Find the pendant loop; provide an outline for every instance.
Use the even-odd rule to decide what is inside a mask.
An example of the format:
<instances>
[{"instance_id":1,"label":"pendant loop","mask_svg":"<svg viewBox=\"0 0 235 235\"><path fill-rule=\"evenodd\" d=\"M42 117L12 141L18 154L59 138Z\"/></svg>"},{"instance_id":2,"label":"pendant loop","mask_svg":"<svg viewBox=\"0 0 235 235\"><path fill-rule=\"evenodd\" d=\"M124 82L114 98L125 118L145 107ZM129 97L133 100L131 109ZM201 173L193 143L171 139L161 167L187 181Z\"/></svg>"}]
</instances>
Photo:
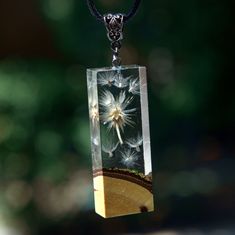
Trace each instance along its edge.
<instances>
[{"instance_id":1,"label":"pendant loop","mask_svg":"<svg viewBox=\"0 0 235 235\"><path fill-rule=\"evenodd\" d=\"M104 21L107 31L107 36L111 43L111 48L113 52L113 58L112 63L114 67L120 66L121 62L121 59L119 55L119 51L121 47L121 41L123 38L123 33L124 19L124 15L122 14L106 14L108 15L104 15Z\"/></svg>"}]
</instances>

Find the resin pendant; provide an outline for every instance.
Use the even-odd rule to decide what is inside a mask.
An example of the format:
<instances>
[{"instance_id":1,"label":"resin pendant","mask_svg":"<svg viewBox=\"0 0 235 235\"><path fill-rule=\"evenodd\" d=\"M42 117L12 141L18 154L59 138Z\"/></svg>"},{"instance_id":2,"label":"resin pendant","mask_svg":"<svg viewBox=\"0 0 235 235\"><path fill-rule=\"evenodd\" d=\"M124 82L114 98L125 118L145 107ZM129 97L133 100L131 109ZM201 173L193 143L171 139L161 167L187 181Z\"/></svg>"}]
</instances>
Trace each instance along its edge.
<instances>
[{"instance_id":1,"label":"resin pendant","mask_svg":"<svg viewBox=\"0 0 235 235\"><path fill-rule=\"evenodd\" d=\"M91 139L91 145L93 165L94 189L95 207L97 213L106 218L130 214L153 211L154 207L153 202L151 157L150 142L147 89L146 68L135 65L95 69L88 69L87 74Z\"/></svg>"}]
</instances>

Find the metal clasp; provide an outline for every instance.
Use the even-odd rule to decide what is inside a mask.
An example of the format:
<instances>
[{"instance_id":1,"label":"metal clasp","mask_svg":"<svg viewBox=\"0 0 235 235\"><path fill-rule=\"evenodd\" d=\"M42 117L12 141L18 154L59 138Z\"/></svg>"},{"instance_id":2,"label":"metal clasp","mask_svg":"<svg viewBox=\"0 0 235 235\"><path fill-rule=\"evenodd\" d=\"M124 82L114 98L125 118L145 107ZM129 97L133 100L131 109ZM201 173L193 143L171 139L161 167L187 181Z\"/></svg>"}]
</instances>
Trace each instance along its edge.
<instances>
[{"instance_id":1,"label":"metal clasp","mask_svg":"<svg viewBox=\"0 0 235 235\"><path fill-rule=\"evenodd\" d=\"M119 54L119 51L121 47L121 41L123 38L123 33L124 19L124 15L122 14L106 14L108 15L104 15L104 22L107 30L107 34L108 38L111 42L111 48L113 53L113 57L112 62L113 66L117 67L121 65L121 58Z\"/></svg>"}]
</instances>

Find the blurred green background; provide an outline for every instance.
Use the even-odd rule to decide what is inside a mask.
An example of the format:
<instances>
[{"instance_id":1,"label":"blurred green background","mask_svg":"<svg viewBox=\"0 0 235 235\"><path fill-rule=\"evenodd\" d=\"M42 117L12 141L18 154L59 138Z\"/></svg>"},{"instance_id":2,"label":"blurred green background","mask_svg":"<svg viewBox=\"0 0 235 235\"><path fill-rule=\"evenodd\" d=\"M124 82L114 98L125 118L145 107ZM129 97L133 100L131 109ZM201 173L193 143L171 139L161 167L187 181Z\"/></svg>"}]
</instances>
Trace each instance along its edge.
<instances>
[{"instance_id":1,"label":"blurred green background","mask_svg":"<svg viewBox=\"0 0 235 235\"><path fill-rule=\"evenodd\" d=\"M113 234L158 234L171 235L192 234L235 235L235 158L235 147L234 42L233 38L234 32L232 2L227 0L212 1L208 0L153 0L143 1L138 15L126 25L122 51L123 64L139 64L148 66L150 115L155 197L157 212L105 220L94 213L89 131L86 83L86 68L110 66L111 54L104 26L91 16L84 0L0 0L0 235L23 235L54 234L58 235ZM96 4L102 12L122 12L130 8L132 0L96 0Z\"/></svg>"}]
</instances>

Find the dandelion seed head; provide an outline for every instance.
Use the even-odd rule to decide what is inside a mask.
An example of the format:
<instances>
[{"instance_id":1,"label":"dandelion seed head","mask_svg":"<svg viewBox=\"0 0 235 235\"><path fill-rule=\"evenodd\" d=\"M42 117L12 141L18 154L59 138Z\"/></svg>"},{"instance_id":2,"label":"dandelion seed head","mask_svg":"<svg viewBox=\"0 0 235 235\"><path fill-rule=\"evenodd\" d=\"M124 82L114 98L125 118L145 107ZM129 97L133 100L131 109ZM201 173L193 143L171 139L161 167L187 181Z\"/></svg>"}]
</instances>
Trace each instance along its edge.
<instances>
[{"instance_id":1,"label":"dandelion seed head","mask_svg":"<svg viewBox=\"0 0 235 235\"><path fill-rule=\"evenodd\" d=\"M104 112L103 116L102 116L106 123L111 122L112 126L118 125L121 129L127 124L131 125L130 124L132 123L129 112L130 113L135 111L135 109L126 110L128 109L126 109L129 104L130 104L130 100L127 98L126 100L125 92L121 92L119 95L119 96L116 100L113 96L111 100L111 102L107 102L108 98L106 101L107 106L104 106Z\"/></svg>"},{"instance_id":2,"label":"dandelion seed head","mask_svg":"<svg viewBox=\"0 0 235 235\"><path fill-rule=\"evenodd\" d=\"M130 168L136 166L137 164L138 166L137 161L139 158L138 153L130 149L127 149L123 152L121 152L121 163L127 167Z\"/></svg>"},{"instance_id":3,"label":"dandelion seed head","mask_svg":"<svg viewBox=\"0 0 235 235\"><path fill-rule=\"evenodd\" d=\"M129 81L131 77L130 75L130 77L126 77L126 79L121 73L117 73L115 76L114 85L119 88L124 88L128 86L129 85Z\"/></svg>"},{"instance_id":4,"label":"dandelion seed head","mask_svg":"<svg viewBox=\"0 0 235 235\"><path fill-rule=\"evenodd\" d=\"M126 98L125 90L120 92L118 97L114 98L114 97L111 92L107 91L105 91L102 95L100 104L101 104L103 112L101 116L104 124L108 124L108 129L115 128L117 132L117 134L121 144L123 143L122 139L120 135L120 128L123 132L125 126L128 125L132 126L134 123L131 119L131 113L132 113L137 110L135 109L127 109L127 106L131 103L132 99L130 98Z\"/></svg>"},{"instance_id":5,"label":"dandelion seed head","mask_svg":"<svg viewBox=\"0 0 235 235\"><path fill-rule=\"evenodd\" d=\"M115 77L115 73L113 72L107 72L103 73L99 73L98 76L98 84L102 86L107 86L105 85L112 86L114 83Z\"/></svg>"},{"instance_id":6,"label":"dandelion seed head","mask_svg":"<svg viewBox=\"0 0 235 235\"><path fill-rule=\"evenodd\" d=\"M142 145L143 141L143 139L141 135L139 133L138 136L133 138L128 139L126 142L129 146L130 144L130 147L134 147Z\"/></svg>"},{"instance_id":7,"label":"dandelion seed head","mask_svg":"<svg viewBox=\"0 0 235 235\"><path fill-rule=\"evenodd\" d=\"M138 137L130 138L125 142L132 148L135 148L138 152L140 151L140 147L143 143L143 139L141 135L139 134L136 136Z\"/></svg>"},{"instance_id":8,"label":"dandelion seed head","mask_svg":"<svg viewBox=\"0 0 235 235\"><path fill-rule=\"evenodd\" d=\"M136 95L140 94L140 86L138 78L134 79L132 79L129 84L129 89L128 91L134 95Z\"/></svg>"}]
</instances>

